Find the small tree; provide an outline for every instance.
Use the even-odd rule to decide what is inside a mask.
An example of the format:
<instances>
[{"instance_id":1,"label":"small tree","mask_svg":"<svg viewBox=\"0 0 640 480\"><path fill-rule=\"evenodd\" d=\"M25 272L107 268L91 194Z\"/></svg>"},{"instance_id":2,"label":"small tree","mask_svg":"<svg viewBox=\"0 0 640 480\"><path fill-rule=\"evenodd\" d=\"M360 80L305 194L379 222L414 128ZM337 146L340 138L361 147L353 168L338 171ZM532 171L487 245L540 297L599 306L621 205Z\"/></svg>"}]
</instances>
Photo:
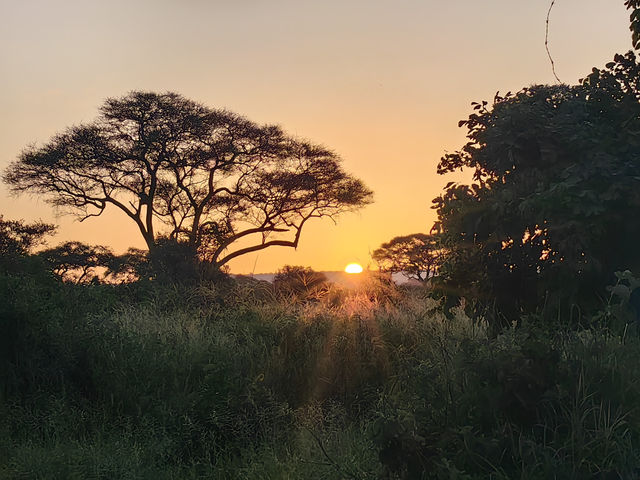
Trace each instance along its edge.
<instances>
[{"instance_id":1,"label":"small tree","mask_svg":"<svg viewBox=\"0 0 640 480\"><path fill-rule=\"evenodd\" d=\"M417 233L405 236L399 236L384 244L373 252L372 257L378 264L381 270L392 273L402 273L408 278L424 282L436 274L442 257L442 249L440 239L437 235Z\"/></svg>"},{"instance_id":2,"label":"small tree","mask_svg":"<svg viewBox=\"0 0 640 480\"><path fill-rule=\"evenodd\" d=\"M21 220L6 220L0 214L0 256L19 255L25 255L29 253L38 245L44 243L44 237L51 235L55 232L56 226L40 222L28 224Z\"/></svg>"},{"instance_id":3,"label":"small tree","mask_svg":"<svg viewBox=\"0 0 640 480\"><path fill-rule=\"evenodd\" d=\"M290 295L299 295L314 296L318 294L321 290L327 286L327 279L324 274L314 271L311 267L294 266L286 265L276 273L273 282L274 287L278 292Z\"/></svg>"},{"instance_id":4,"label":"small tree","mask_svg":"<svg viewBox=\"0 0 640 480\"><path fill-rule=\"evenodd\" d=\"M89 283L97 281L104 278L109 267L113 263L115 256L109 248L100 245L94 246L75 241L70 241L49 249L39 252L39 256L43 258L49 269L62 280L66 282L77 283Z\"/></svg>"},{"instance_id":5,"label":"small tree","mask_svg":"<svg viewBox=\"0 0 640 480\"><path fill-rule=\"evenodd\" d=\"M108 208L118 209L137 226L149 249L153 250L161 237L186 245L202 259L220 266L241 255L274 246L297 247L303 226L312 218L327 217L334 218L341 213L358 209L371 202L372 193L363 183L345 172L337 155L324 147L293 138L276 125L259 125L228 111L209 108L172 93L133 92L124 97L106 100L95 122L73 127L54 137L45 145L28 147L5 171L4 178L14 192L32 192L44 195L53 205L78 216L81 220L100 215Z\"/></svg>"}]
</instances>

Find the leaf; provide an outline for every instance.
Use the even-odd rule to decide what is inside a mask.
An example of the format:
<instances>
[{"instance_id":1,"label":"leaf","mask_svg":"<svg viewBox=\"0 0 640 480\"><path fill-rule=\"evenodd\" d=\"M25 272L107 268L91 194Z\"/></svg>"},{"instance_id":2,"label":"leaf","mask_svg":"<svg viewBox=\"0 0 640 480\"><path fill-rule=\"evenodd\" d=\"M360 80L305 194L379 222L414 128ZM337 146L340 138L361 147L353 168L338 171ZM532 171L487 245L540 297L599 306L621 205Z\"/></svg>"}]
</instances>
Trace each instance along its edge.
<instances>
[{"instance_id":1,"label":"leaf","mask_svg":"<svg viewBox=\"0 0 640 480\"><path fill-rule=\"evenodd\" d=\"M629 300L631 293L630 288L625 285L621 284L616 284L618 285L606 287L608 291L610 291L612 296L616 296L625 300Z\"/></svg>"},{"instance_id":2,"label":"leaf","mask_svg":"<svg viewBox=\"0 0 640 480\"><path fill-rule=\"evenodd\" d=\"M619 271L615 273L616 278L620 281L624 281L628 282L629 286L632 291L639 287L640 287L640 279L636 278L630 270L626 270L622 272Z\"/></svg>"}]
</instances>

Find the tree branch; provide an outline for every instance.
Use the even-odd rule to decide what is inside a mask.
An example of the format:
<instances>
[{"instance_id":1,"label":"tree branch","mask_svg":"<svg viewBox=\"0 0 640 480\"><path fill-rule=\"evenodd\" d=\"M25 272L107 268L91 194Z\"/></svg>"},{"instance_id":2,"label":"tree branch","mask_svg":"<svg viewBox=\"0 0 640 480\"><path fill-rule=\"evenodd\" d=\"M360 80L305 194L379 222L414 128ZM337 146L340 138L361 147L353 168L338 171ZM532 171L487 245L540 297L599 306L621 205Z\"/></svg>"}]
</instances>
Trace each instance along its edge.
<instances>
[{"instance_id":1,"label":"tree branch","mask_svg":"<svg viewBox=\"0 0 640 480\"><path fill-rule=\"evenodd\" d=\"M313 215L308 215L301 220L300 224L296 227L296 233L294 238L292 241L282 240L274 240L267 242L264 241L260 244L238 250L226 256L221 260L217 262L218 266L222 266L232 259L244 254L249 253L273 246L283 246L297 248L303 226L308 219L313 217Z\"/></svg>"}]
</instances>

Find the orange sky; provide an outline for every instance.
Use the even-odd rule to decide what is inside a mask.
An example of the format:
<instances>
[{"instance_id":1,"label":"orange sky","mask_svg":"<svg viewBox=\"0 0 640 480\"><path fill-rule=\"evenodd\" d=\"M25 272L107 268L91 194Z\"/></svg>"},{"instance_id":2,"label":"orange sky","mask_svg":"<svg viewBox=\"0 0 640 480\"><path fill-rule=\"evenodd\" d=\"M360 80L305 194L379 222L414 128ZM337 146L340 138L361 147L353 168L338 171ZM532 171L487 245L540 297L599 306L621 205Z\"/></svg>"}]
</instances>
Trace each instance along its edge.
<instances>
[{"instance_id":1,"label":"orange sky","mask_svg":"<svg viewBox=\"0 0 640 480\"><path fill-rule=\"evenodd\" d=\"M103 99L136 90L173 91L213 107L225 107L258 122L281 124L288 132L331 147L344 158L346 170L363 179L375 193L375 203L356 214L344 215L336 225L326 219L306 224L298 250L277 247L241 257L231 263L232 272L271 272L286 264L305 265L320 270L341 270L348 262L370 263L369 252L396 235L428 230L435 219L430 202L450 179L436 176L435 168L443 152L457 149L464 143L464 131L456 123L469 114L471 101L493 98L496 91L513 91L533 83L554 82L543 43L548 0L462 0L455 2L424 0L365 1L243 0L114 0L0 1L0 110L0 166L3 170L27 144L43 142L65 127L94 119ZM557 0L551 18L550 42L558 74L564 82L571 83L629 48L628 15L621 0ZM59 224L59 234L50 243L71 239L111 246L117 251L144 244L136 228L117 212L79 224L70 217L57 217L51 207L36 197L10 197L5 186L0 184L0 211L6 218L41 219Z\"/></svg>"}]
</instances>

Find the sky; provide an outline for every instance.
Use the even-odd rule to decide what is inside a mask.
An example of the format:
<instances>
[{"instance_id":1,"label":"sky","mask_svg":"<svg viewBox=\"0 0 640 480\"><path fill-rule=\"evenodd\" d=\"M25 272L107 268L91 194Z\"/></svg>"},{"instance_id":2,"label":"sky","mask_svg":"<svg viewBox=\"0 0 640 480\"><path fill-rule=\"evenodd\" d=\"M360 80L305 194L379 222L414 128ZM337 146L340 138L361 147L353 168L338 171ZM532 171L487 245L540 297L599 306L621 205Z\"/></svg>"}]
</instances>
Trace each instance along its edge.
<instances>
[{"instance_id":1,"label":"sky","mask_svg":"<svg viewBox=\"0 0 640 480\"><path fill-rule=\"evenodd\" d=\"M214 108L227 108L257 122L281 125L287 132L331 148L344 159L344 168L372 188L376 202L360 211L340 217L336 223L324 218L305 225L298 249L276 247L239 257L230 263L232 273L273 272L287 264L309 266L320 271L341 270L350 261L375 268L369 253L395 236L429 231L436 217L430 203L454 177L435 174L440 157L463 146L466 132L456 125L471 113L471 101L491 100L496 92L516 91L532 84L555 83L545 48L545 21L550 2L546 0L388 0L234 0L93 0L23 1L0 0L0 170L4 170L27 145L40 145L65 128L95 119L102 101L134 90L173 91ZM549 24L549 44L559 78L571 84L631 47L628 15L621 0L556 0ZM43 199L28 195L14 196L0 183L0 213L7 219L42 220L58 224L58 235L49 241L50 246L68 240L111 246L116 252L145 245L134 224L116 210L80 223L72 217L59 215Z\"/></svg>"}]
</instances>

